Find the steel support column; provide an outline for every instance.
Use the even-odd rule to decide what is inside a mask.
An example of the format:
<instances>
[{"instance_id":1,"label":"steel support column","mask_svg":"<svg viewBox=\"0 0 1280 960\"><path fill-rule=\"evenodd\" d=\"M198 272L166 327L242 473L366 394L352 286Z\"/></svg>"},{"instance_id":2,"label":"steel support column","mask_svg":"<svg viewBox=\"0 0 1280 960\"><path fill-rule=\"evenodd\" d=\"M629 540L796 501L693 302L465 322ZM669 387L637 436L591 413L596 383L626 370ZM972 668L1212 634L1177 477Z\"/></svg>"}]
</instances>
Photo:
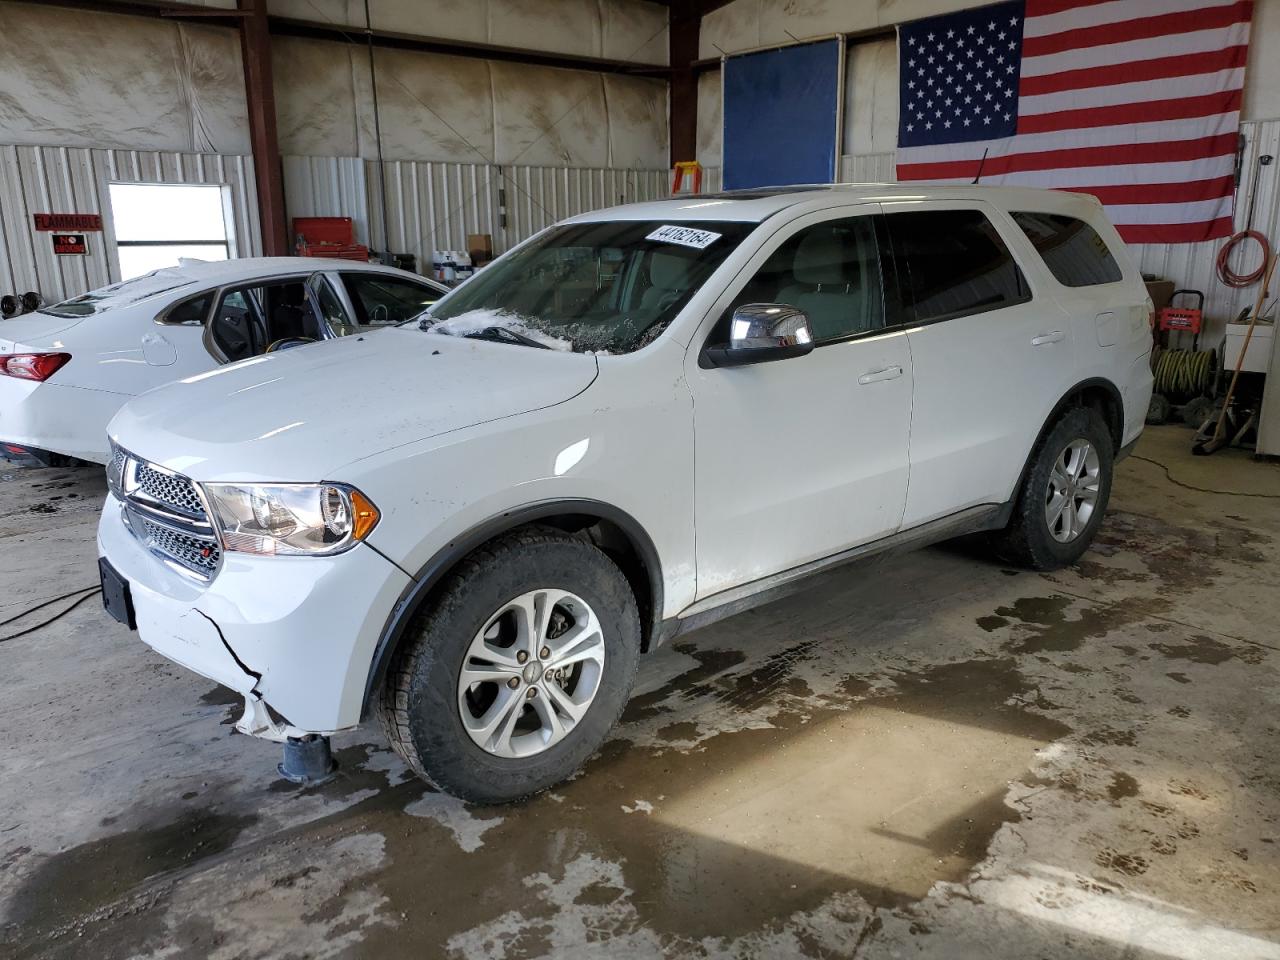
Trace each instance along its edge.
<instances>
[{"instance_id":1,"label":"steel support column","mask_svg":"<svg viewBox=\"0 0 1280 960\"><path fill-rule=\"evenodd\" d=\"M243 15L240 19L240 33L252 151L254 163L263 253L268 256L283 256L291 253L285 212L282 165L278 141L269 24L265 0L238 0L238 6Z\"/></svg>"},{"instance_id":2,"label":"steel support column","mask_svg":"<svg viewBox=\"0 0 1280 960\"><path fill-rule=\"evenodd\" d=\"M669 62L671 70L670 87L670 160L672 165L677 162L695 160L697 156L698 77L692 66L698 58L702 5L695 0L672 0L669 9Z\"/></svg>"},{"instance_id":3,"label":"steel support column","mask_svg":"<svg viewBox=\"0 0 1280 960\"><path fill-rule=\"evenodd\" d=\"M668 51L671 58L671 162L674 166L679 160L698 160L698 75L691 66L698 57L698 38L703 18L698 0L673 0L667 28Z\"/></svg>"}]
</instances>

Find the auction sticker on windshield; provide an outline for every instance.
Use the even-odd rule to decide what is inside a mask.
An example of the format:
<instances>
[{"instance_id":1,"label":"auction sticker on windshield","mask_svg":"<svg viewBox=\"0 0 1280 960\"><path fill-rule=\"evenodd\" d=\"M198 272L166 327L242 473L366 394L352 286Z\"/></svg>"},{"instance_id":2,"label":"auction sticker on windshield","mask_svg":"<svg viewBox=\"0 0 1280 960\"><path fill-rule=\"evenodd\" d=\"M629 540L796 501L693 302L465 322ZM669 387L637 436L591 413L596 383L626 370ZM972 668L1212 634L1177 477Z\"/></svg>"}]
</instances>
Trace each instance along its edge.
<instances>
[{"instance_id":1,"label":"auction sticker on windshield","mask_svg":"<svg viewBox=\"0 0 1280 960\"><path fill-rule=\"evenodd\" d=\"M648 235L646 239L656 241L681 245L698 249L704 249L720 238L721 234L708 231L672 225L663 225Z\"/></svg>"}]
</instances>

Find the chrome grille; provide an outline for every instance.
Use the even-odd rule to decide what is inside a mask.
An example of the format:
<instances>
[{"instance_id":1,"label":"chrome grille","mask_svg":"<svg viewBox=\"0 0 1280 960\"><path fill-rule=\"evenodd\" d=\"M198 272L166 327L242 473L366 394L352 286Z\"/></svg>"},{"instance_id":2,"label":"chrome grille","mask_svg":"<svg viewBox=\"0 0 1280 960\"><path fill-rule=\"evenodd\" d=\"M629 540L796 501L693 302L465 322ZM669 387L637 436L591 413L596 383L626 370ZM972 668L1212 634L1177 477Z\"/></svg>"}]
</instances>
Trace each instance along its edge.
<instances>
[{"instance_id":1,"label":"chrome grille","mask_svg":"<svg viewBox=\"0 0 1280 960\"><path fill-rule=\"evenodd\" d=\"M192 482L184 476L161 471L142 461L135 461L133 478L136 485L136 489L147 497L173 508L190 517L202 520L206 519L203 504Z\"/></svg>"},{"instance_id":2,"label":"chrome grille","mask_svg":"<svg viewBox=\"0 0 1280 960\"><path fill-rule=\"evenodd\" d=\"M113 491L123 504L122 519L133 535L155 555L180 572L205 580L211 579L219 567L222 554L221 544L207 514L199 490L190 479L147 462L116 447L108 472Z\"/></svg>"},{"instance_id":3,"label":"chrome grille","mask_svg":"<svg viewBox=\"0 0 1280 960\"><path fill-rule=\"evenodd\" d=\"M207 579L216 571L221 559L221 550L216 541L178 531L169 526L152 520L131 509L127 509L128 521L133 533L153 551L176 562L186 569Z\"/></svg>"}]
</instances>

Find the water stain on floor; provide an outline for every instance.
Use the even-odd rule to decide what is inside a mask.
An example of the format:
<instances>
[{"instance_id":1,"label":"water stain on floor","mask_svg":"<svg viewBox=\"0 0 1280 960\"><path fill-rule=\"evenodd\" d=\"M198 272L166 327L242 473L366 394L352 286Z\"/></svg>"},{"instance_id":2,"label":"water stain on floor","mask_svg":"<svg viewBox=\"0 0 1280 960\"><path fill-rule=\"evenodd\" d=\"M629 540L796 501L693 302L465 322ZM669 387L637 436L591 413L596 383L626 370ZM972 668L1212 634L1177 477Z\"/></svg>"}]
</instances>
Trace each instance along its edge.
<instances>
[{"instance_id":1,"label":"water stain on floor","mask_svg":"<svg viewBox=\"0 0 1280 960\"><path fill-rule=\"evenodd\" d=\"M1057 594L1044 597L1022 597L1007 605L997 607L993 615L976 618L978 625L990 633L1008 627L1017 627L1014 637L1004 644L1004 649L1013 654L1063 653L1078 650L1086 640L1102 638L1117 628L1142 620L1154 603L1148 598L1137 598L1105 606L1079 604L1073 597ZM1069 618L1068 613L1074 604L1080 607L1076 616Z\"/></svg>"},{"instance_id":2,"label":"water stain on floor","mask_svg":"<svg viewBox=\"0 0 1280 960\"><path fill-rule=\"evenodd\" d=\"M1267 651L1263 648L1241 643L1230 645L1219 640L1205 635L1193 635L1182 643L1148 643L1150 648L1159 652L1169 659L1184 660L1199 664L1218 665L1233 659L1239 659L1246 663L1253 664L1261 663L1267 657Z\"/></svg>"},{"instance_id":3,"label":"water stain on floor","mask_svg":"<svg viewBox=\"0 0 1280 960\"><path fill-rule=\"evenodd\" d=\"M1035 750L1068 732L1065 726L1011 703L1031 692L1009 659L965 661L896 677L891 695L774 718L772 727L717 734L692 752L658 751L615 739L573 782L512 812L471 809L471 816L502 817L484 829L481 844L465 854L438 822L382 814L362 816L347 829L386 831L391 865L368 880L389 897L390 912L404 911L395 930L370 929L364 946L373 956L394 944L438 945L516 909L521 933L504 947L506 957L536 955L555 925L555 898L530 898L530 885L568 883L571 863L617 864L618 880L584 889L575 896L625 902L635 924L664 938L736 936L799 911L814 909L835 894L854 893L871 906L900 906L922 898L937 880L961 880L984 855L995 831L1018 814L1003 802L1010 780L1023 776ZM712 679L699 667L709 702L740 694L746 674ZM424 910L417 894L435 873L454 878L445 897ZM893 784L892 770L916 764L922 776L910 786ZM865 782L867 789L850 800L849 782ZM700 665L716 661L704 650Z\"/></svg>"},{"instance_id":4,"label":"water stain on floor","mask_svg":"<svg viewBox=\"0 0 1280 960\"><path fill-rule=\"evenodd\" d=\"M353 833L386 837L386 863L366 876L350 879L311 919L339 918L346 898L357 888L384 897L387 922L363 930L362 950L374 956L415 947L440 956L451 938L502 920L518 929L502 947L506 958L542 955L564 910L604 910L622 926L610 934L642 929L668 943L743 935L844 894L870 908L902 906L921 899L938 880L960 881L985 856L993 834L1019 814L1004 802L1010 781L1025 777L1036 750L1068 733L1067 727L1024 706L1035 694L1010 659L994 657L897 672L874 694L861 679L798 710L788 708L764 727L716 734L686 752L630 743L626 724L579 778L520 807L476 808L434 794L416 780L393 785L368 744L339 751L344 777L310 792L341 797L376 786L377 793L243 856L261 859L299 842L322 853ZM54 855L29 875L15 904L24 948L30 950L77 923L76 948L107 957L163 942L163 902L126 923L94 923L104 906L126 902L134 889L155 887L158 877L224 851L254 819L190 810L166 826L123 833ZM742 657L722 651L689 651L699 665L669 684L644 708L640 726L656 725L679 740L690 734L687 711L663 723L673 698L694 710L724 711L725 700L751 702L758 689L799 689L789 671L814 651L801 645L743 673L730 670ZM304 888L323 877L305 864L275 876L275 892ZM895 775L905 764L919 772L910 779Z\"/></svg>"},{"instance_id":5,"label":"water stain on floor","mask_svg":"<svg viewBox=\"0 0 1280 960\"><path fill-rule=\"evenodd\" d=\"M63 936L80 921L93 916L113 920L117 914L109 910L151 879L216 856L229 848L240 834L257 820L251 815L230 815L206 809L183 811L179 817L160 826L126 831L70 848L45 859L30 872L10 901L9 922L2 942L20 939L27 949L39 955L46 940ZM14 957L29 955L21 950Z\"/></svg>"}]
</instances>

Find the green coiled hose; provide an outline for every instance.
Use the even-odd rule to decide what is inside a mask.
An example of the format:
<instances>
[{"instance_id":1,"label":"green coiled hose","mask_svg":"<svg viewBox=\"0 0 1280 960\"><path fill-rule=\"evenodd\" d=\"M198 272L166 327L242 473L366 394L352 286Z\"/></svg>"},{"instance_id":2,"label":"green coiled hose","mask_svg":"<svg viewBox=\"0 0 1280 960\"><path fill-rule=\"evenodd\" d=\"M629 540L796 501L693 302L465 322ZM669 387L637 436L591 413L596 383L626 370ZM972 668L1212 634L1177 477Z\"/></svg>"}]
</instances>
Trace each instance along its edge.
<instances>
[{"instance_id":1,"label":"green coiled hose","mask_svg":"<svg viewBox=\"0 0 1280 960\"><path fill-rule=\"evenodd\" d=\"M1174 349L1167 349L1160 352L1154 367L1154 391L1171 398L1187 398L1206 393L1210 387L1215 367L1215 350L1197 351Z\"/></svg>"}]
</instances>

